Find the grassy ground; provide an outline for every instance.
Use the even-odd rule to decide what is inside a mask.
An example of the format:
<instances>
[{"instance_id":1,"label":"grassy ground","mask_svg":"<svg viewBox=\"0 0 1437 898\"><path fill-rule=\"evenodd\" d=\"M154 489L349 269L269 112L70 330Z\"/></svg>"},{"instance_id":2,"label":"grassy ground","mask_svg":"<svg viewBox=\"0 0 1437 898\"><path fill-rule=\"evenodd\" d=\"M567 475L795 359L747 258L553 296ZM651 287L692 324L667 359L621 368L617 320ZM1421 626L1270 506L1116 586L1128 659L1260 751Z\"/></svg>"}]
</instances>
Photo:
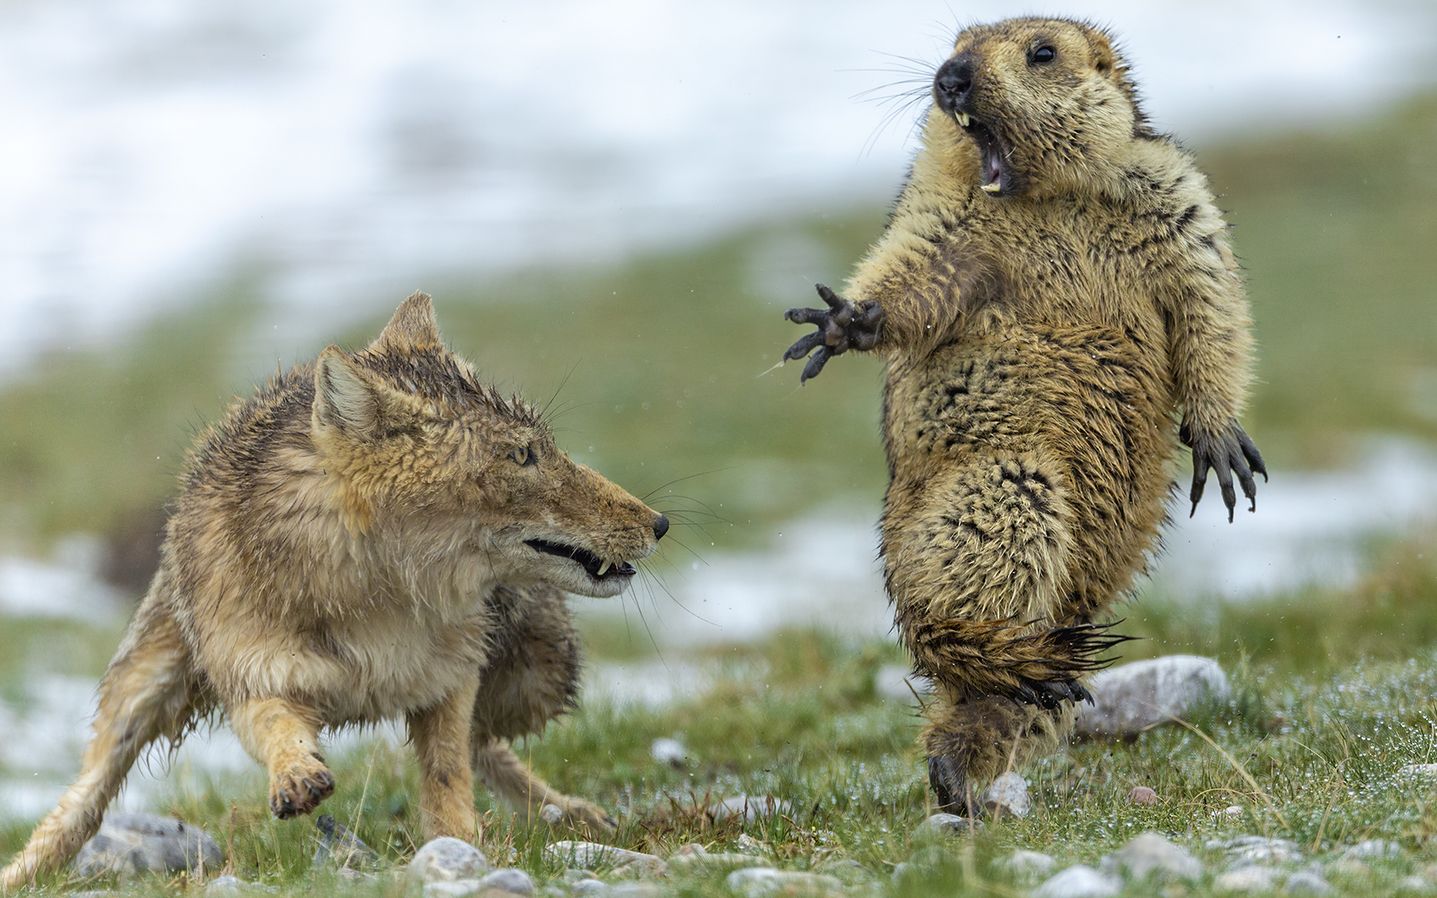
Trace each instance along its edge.
<instances>
[{"instance_id":1,"label":"grassy ground","mask_svg":"<svg viewBox=\"0 0 1437 898\"><path fill-rule=\"evenodd\" d=\"M1437 564L1423 540L1376 551L1364 579L1352 590L1287 595L1252 604L1173 605L1160 601L1132 606L1124 630L1145 637L1126 649L1127 657L1192 651L1219 658L1235 680L1233 700L1128 743L1085 742L1028 769L1037 808L1032 817L989 825L974 838L933 840L912 834L930 808L914 738L920 722L911 703L885 698L874 689L879 666L901 660L891 643L850 640L811 631L781 633L761 644L714 648L689 659L714 672L712 686L661 709L591 703L521 749L559 788L601 801L622 820L613 843L666 856L688 842L732 851L743 837L762 841L774 862L786 868L832 870L899 894L1013 894L1021 886L992 862L1019 847L1051 853L1062 863L1095 862L1144 829L1164 832L1222 869L1205 840L1249 833L1292 839L1314 860L1364 839L1383 838L1403 846L1403 854L1357 874L1328 871L1333 884L1352 894L1377 894L1437 860L1437 813L1432 786L1400 778L1400 766L1437 760ZM232 872L298 894L329 882L309 869L313 832L310 821L275 822L266 811L259 771L248 777L180 792L160 808L206 828L226 847ZM407 860L419 839L414 803L415 773L407 750L376 742L337 761L340 789L325 806L395 865ZM565 835L493 812L482 845L491 858L511 858L543 882L563 870L540 853L544 844ZM695 809L707 800L740 793L782 797L790 812L767 821L714 823ZM652 739L677 736L691 749L692 765L680 771L655 763L648 755ZM724 894L721 875L685 874L668 883L680 894ZM1161 800L1152 807L1131 807L1125 795L1139 784L1155 788ZM0 855L18 848L27 827L0 828ZM1209 895L1210 878L1173 894ZM891 872L902 861L912 864L898 883ZM155 881L143 887L158 892L174 886Z\"/></svg>"}]
</instances>

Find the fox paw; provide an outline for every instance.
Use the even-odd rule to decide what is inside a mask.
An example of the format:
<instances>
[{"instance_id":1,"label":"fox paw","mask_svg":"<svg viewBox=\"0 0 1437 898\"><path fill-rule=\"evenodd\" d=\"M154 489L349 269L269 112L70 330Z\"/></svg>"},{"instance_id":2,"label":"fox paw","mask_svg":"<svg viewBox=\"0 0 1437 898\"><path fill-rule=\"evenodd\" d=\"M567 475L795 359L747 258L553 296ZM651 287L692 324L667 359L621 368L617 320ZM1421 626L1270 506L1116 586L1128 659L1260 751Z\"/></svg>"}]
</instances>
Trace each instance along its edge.
<instances>
[{"instance_id":1,"label":"fox paw","mask_svg":"<svg viewBox=\"0 0 1437 898\"><path fill-rule=\"evenodd\" d=\"M287 819L310 812L334 791L335 781L332 773L325 765L322 758L317 754L271 776L270 807L275 816L280 819Z\"/></svg>"},{"instance_id":2,"label":"fox paw","mask_svg":"<svg viewBox=\"0 0 1437 898\"><path fill-rule=\"evenodd\" d=\"M783 361L796 360L808 356L808 361L801 375L801 383L817 375L830 358L852 349L867 350L876 344L884 316L882 308L875 302L869 301L857 305L839 296L826 286L821 284L815 287L829 309L801 308L789 309L784 316L792 323L817 325L818 330L803 337L791 345L783 355Z\"/></svg>"},{"instance_id":3,"label":"fox paw","mask_svg":"<svg viewBox=\"0 0 1437 898\"><path fill-rule=\"evenodd\" d=\"M1222 433L1209 433L1196 430L1185 421L1180 430L1180 440L1192 449L1193 477L1189 498L1192 504L1190 515L1195 514L1197 506L1203 495L1209 469L1216 473L1229 522L1233 522L1236 499L1232 476L1235 472L1251 512L1256 510L1256 487L1254 473L1261 474L1266 482L1268 477L1264 462L1254 442L1237 423L1233 422Z\"/></svg>"},{"instance_id":4,"label":"fox paw","mask_svg":"<svg viewBox=\"0 0 1437 898\"><path fill-rule=\"evenodd\" d=\"M611 833L617 828L617 821L599 806L585 800L566 796L558 802L545 804L540 811L540 818L552 825L565 825L578 829L587 829L597 833Z\"/></svg>"}]
</instances>

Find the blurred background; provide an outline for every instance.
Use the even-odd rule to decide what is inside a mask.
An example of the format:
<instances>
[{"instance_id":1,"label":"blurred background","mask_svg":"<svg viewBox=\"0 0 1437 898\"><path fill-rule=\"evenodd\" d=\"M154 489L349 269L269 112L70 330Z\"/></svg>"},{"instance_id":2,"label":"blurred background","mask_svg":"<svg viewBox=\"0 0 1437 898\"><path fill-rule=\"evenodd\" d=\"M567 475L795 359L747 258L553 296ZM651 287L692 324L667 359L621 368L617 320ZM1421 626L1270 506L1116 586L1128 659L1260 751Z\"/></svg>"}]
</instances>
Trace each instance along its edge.
<instances>
[{"instance_id":1,"label":"blurred background","mask_svg":"<svg viewBox=\"0 0 1437 898\"><path fill-rule=\"evenodd\" d=\"M877 433L880 364L846 357L800 391L796 367L767 371L799 330L781 320L785 307L811 304L813 282L839 283L880 228L917 142L903 91L924 84L962 24L1009 14L1003 2L727 3L718 8L644 0L603 3L278 2L221 5L162 0L6 0L0 4L0 286L0 734L0 817L34 818L75 768L95 681L153 567L162 507L193 434L256 381L335 342L362 345L412 289L433 293L448 341L493 380L541 402L557 394L559 439L574 455L683 520L654 571L621 602L579 602L594 651L590 691L658 703L704 676L698 663L801 628L883 640L890 623L874 553L884 471ZM1167 4L1114 0L1050 8L1110 25L1122 37L1156 125L1181 135L1213 178L1248 273L1261 350L1260 379L1246 421L1274 471L1253 514L1228 525L1214 494L1191 520L1180 509L1155 578L1138 586L1144 604L1198 620L1216 603L1268 602L1277 619L1315 593L1430 601L1437 443L1437 7L1425 0ZM205 771L249 764L225 736L195 741L179 763Z\"/></svg>"}]
</instances>

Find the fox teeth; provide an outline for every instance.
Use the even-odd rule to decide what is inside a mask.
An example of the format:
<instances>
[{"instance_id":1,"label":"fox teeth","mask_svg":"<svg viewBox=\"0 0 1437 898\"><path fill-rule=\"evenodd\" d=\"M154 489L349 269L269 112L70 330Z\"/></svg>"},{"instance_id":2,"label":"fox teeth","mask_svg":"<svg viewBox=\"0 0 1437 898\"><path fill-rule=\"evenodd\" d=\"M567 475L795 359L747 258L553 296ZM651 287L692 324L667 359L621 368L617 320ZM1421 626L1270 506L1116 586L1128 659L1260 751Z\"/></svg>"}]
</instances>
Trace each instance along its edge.
<instances>
[{"instance_id":1,"label":"fox teeth","mask_svg":"<svg viewBox=\"0 0 1437 898\"><path fill-rule=\"evenodd\" d=\"M966 128L970 125L970 117L966 112L955 112L955 117L960 126Z\"/></svg>"},{"instance_id":2,"label":"fox teeth","mask_svg":"<svg viewBox=\"0 0 1437 898\"><path fill-rule=\"evenodd\" d=\"M612 567L611 562L605 560L600 565L597 572L597 576L602 576Z\"/></svg>"}]
</instances>

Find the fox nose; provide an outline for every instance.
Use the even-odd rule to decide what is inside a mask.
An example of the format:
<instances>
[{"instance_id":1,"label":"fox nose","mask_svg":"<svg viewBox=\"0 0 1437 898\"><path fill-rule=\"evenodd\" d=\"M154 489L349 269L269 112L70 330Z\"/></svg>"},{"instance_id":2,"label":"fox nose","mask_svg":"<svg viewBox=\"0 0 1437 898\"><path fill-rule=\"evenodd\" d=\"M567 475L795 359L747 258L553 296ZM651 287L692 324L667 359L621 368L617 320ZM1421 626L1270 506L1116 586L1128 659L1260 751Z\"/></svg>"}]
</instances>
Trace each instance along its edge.
<instances>
[{"instance_id":1,"label":"fox nose","mask_svg":"<svg viewBox=\"0 0 1437 898\"><path fill-rule=\"evenodd\" d=\"M653 530L656 540L661 539L668 532L670 524L668 518L664 515L660 515L655 521L653 526Z\"/></svg>"},{"instance_id":2,"label":"fox nose","mask_svg":"<svg viewBox=\"0 0 1437 898\"><path fill-rule=\"evenodd\" d=\"M974 70L972 57L966 52L946 61L938 70L934 79L934 95L939 106L946 112L952 113L966 101L972 85Z\"/></svg>"}]
</instances>

